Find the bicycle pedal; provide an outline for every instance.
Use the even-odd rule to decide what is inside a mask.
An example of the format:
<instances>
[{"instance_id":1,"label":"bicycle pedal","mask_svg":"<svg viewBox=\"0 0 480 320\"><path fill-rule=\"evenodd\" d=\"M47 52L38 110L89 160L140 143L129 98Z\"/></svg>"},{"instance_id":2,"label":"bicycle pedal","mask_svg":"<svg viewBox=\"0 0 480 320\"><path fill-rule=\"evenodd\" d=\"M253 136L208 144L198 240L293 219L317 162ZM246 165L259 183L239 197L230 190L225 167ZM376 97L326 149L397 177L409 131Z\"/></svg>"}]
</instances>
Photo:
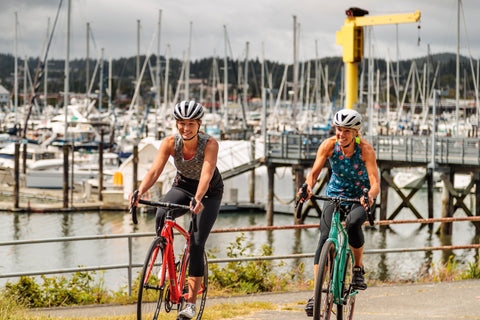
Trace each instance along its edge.
<instances>
[{"instance_id":1,"label":"bicycle pedal","mask_svg":"<svg viewBox=\"0 0 480 320\"><path fill-rule=\"evenodd\" d=\"M360 290L366 290L367 288L367 284L365 283L361 285L358 285L352 284L353 289Z\"/></svg>"}]
</instances>

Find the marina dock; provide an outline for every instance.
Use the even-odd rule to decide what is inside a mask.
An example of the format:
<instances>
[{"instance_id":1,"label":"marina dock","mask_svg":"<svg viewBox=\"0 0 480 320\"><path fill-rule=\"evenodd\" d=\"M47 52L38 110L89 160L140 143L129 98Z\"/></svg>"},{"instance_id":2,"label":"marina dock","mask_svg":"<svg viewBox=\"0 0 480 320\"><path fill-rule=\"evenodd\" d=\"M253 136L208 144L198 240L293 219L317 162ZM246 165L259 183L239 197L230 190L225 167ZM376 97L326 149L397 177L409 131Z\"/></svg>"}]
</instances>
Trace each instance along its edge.
<instances>
[{"instance_id":1,"label":"marina dock","mask_svg":"<svg viewBox=\"0 0 480 320\"><path fill-rule=\"evenodd\" d=\"M381 176L381 193L376 202L380 220L394 220L401 209L408 208L417 219L433 218L433 172L440 172L444 187L442 205L442 217L453 217L459 208L469 216L480 216L480 151L478 138L462 138L418 136L404 136L391 135L367 137L376 151L378 165ZM254 200L249 203L224 203L223 212L241 209L252 210L266 210L267 219L273 222L275 185L273 177L277 168L291 166L296 186L301 186L305 179L305 171L312 167L318 147L327 136L306 134L268 134L262 157L253 151L257 147L252 143L251 158L221 173L225 180L247 173L255 174L255 169L263 166L267 167L268 191L267 199L255 199L255 184L243 187L249 189ZM15 210L10 202L1 205L4 210L36 212L62 211L128 210L128 201L124 199L120 201L105 199L101 201L92 197L87 199L75 193L68 208L62 207L62 190L52 190L21 188L20 194L43 195L59 200L42 204L22 204ZM391 172L394 169L401 169L407 167L417 167L425 170L425 175L418 185L405 194L406 190L400 188L394 183ZM411 204L410 200L420 188L426 187L428 191L428 213L420 212ZM388 194L391 188L401 197L402 202L393 212L387 213ZM469 174L471 178L467 186L460 190L454 187L455 174ZM310 210L314 209L321 215L320 208L316 203L309 202L305 207L302 219L294 223L301 223ZM473 191L476 205L473 213L464 203L464 198ZM318 194L328 181L329 172L320 179L314 192ZM450 233L450 224L444 224L445 232ZM480 233L480 226L477 221L476 228ZM328 171L328 162L325 167Z\"/></svg>"}]
</instances>

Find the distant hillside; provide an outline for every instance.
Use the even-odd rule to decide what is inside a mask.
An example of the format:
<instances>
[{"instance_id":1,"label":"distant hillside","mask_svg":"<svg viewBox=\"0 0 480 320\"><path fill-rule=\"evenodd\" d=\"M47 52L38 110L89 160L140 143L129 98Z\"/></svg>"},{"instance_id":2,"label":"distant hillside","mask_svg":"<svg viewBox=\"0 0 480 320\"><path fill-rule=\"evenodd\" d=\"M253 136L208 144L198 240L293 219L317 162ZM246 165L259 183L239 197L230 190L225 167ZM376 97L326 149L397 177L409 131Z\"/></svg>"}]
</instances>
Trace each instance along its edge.
<instances>
[{"instance_id":1,"label":"distant hillside","mask_svg":"<svg viewBox=\"0 0 480 320\"><path fill-rule=\"evenodd\" d=\"M455 87L456 55L452 53L442 53L415 59L418 71L421 75L424 63L430 62L430 79L432 79L437 66L440 65L436 87L447 90ZM134 91L134 83L136 76L136 57L116 59L112 61L113 79L113 92L131 97ZM70 91L78 93L86 93L86 60L82 59L70 61ZM64 60L50 60L48 64L48 84L49 92L56 93L63 91ZM211 85L213 76L213 57L192 61L190 79L202 79L205 86ZM14 59L12 55L6 54L0 54L0 83L8 90L12 90L14 82ZM249 61L249 83L248 92L251 97L260 97L260 86L261 62L257 59ZM334 87L343 65L341 57L325 57L320 60L323 67L328 66L328 78L331 86ZM238 83L239 73L243 79L244 61L233 61L229 59L228 77L232 92L242 90ZM281 83L285 65L276 62L266 61L266 73L270 75L273 83L273 88L278 88ZM182 68L182 61L178 59L171 59L169 63L169 81L171 92L175 92ZM461 56L461 79L466 75L467 83L467 90L472 90L469 61L467 57ZM400 77L400 84L405 81L413 61L413 59L399 61ZM152 85L148 68L142 81L143 94L147 95ZM217 82L223 82L223 58L216 58L218 69L216 74ZM28 66L33 80L34 78L39 58L28 58ZM23 75L24 63L23 59L18 59L19 71L19 92L23 92ZM379 68L384 79L386 75L386 60L376 59L374 63L375 69ZM99 88L99 77L98 72L94 80L93 92ZM90 60L90 76L91 78L97 61ZM365 59L359 66L359 73L369 65ZM311 78L315 76L315 64L311 60ZM308 64L300 63L300 75L308 73L302 70ZM104 76L108 75L108 62L104 64ZM292 69L290 66L288 76L288 81L292 80ZM156 63L156 58L152 57L150 63L153 67ZM162 56L162 68L165 68L165 60ZM141 56L141 65L143 65L145 56ZM162 75L161 82L165 81ZM396 70L395 66L392 70Z\"/></svg>"}]
</instances>

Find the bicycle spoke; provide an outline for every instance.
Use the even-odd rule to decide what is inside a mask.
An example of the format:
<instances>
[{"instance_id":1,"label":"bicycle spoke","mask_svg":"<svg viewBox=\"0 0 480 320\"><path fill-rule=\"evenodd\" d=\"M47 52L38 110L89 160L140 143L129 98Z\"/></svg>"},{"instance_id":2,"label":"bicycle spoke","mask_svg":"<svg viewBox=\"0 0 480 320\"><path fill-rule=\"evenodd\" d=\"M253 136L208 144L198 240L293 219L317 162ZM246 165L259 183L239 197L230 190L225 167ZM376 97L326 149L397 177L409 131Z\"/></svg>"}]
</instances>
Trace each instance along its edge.
<instances>
[{"instance_id":1,"label":"bicycle spoke","mask_svg":"<svg viewBox=\"0 0 480 320\"><path fill-rule=\"evenodd\" d=\"M201 289L197 292L197 311L196 320L200 320L203 314L206 302L208 289L208 264L206 254L204 254L204 275L202 279ZM189 294L188 285L188 272L186 271L185 281L182 288L187 288L182 292L185 299L186 300ZM187 259L187 263L184 265L187 270L188 271L189 257L188 255Z\"/></svg>"},{"instance_id":2,"label":"bicycle spoke","mask_svg":"<svg viewBox=\"0 0 480 320\"><path fill-rule=\"evenodd\" d=\"M353 289L352 285L353 271L353 263L350 252L346 253L345 266L345 271L341 285L342 285L342 304L337 306L337 320L351 320L353 317L353 313L357 291Z\"/></svg>"},{"instance_id":3,"label":"bicycle spoke","mask_svg":"<svg viewBox=\"0 0 480 320\"><path fill-rule=\"evenodd\" d=\"M164 283L159 283L165 280L165 268L163 268L163 248L159 246L159 240L155 239L148 252L142 271L139 283L140 283L138 295L137 310L137 320L150 320L157 319L160 312L164 297L164 291L165 287Z\"/></svg>"}]
</instances>

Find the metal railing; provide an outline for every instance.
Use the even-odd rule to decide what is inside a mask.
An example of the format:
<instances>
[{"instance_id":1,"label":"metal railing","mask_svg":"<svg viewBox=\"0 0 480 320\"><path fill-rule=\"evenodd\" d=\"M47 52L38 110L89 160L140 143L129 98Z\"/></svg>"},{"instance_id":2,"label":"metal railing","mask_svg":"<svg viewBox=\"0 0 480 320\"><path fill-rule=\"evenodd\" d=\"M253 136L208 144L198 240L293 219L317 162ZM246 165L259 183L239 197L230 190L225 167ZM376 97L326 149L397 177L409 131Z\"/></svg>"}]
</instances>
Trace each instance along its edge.
<instances>
[{"instance_id":1,"label":"metal railing","mask_svg":"<svg viewBox=\"0 0 480 320\"><path fill-rule=\"evenodd\" d=\"M0 278L15 278L25 276L34 276L50 274L57 274L122 269L127 269L128 275L128 294L132 295L132 277L134 268L141 268L143 264L133 262L133 238L154 237L155 233L131 233L129 234L116 234L54 238L31 240L20 240L0 242L0 246L34 245L35 244L78 241L105 240L119 239L124 238L128 239L128 263L111 265L90 266L24 272L19 272L0 274ZM442 250L451 250L480 248L480 244L456 245L413 248L369 249L364 251L364 254L376 254ZM293 259L310 258L314 256L314 253L303 253L301 254L294 254L270 256L262 256L231 258L223 258L209 259L208 264L248 261L277 260L280 259ZM319 224L309 224L307 225L294 225L274 226L215 229L210 233L244 232L259 231L267 231L297 229L319 228ZM470 222L480 221L480 217L462 217L460 218L444 218L403 220L387 221L375 221L376 225L416 223L425 224L439 222L472 221Z\"/></svg>"},{"instance_id":2,"label":"metal railing","mask_svg":"<svg viewBox=\"0 0 480 320\"><path fill-rule=\"evenodd\" d=\"M377 160L414 162L427 164L432 162L432 150L435 152L435 162L438 164L451 164L472 165L476 166L480 165L480 144L478 138L462 138L440 137L435 137L435 145L432 149L432 137L428 136L398 136L394 135L384 136L367 136L366 138L373 146L376 152ZM293 159L314 160L318 146L330 135L292 134L269 134L267 137L267 153L268 157L276 159Z\"/></svg>"}]
</instances>

